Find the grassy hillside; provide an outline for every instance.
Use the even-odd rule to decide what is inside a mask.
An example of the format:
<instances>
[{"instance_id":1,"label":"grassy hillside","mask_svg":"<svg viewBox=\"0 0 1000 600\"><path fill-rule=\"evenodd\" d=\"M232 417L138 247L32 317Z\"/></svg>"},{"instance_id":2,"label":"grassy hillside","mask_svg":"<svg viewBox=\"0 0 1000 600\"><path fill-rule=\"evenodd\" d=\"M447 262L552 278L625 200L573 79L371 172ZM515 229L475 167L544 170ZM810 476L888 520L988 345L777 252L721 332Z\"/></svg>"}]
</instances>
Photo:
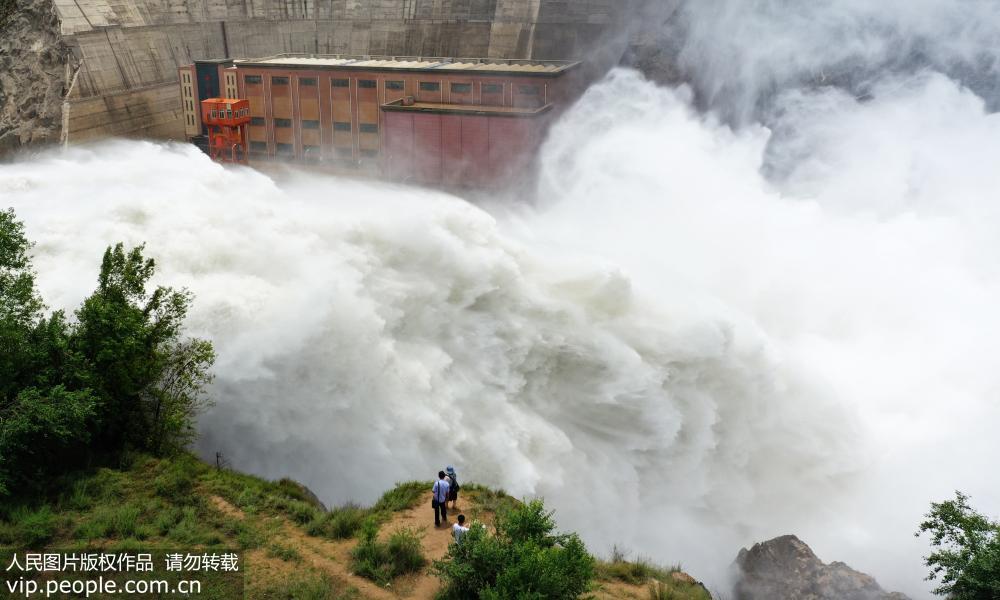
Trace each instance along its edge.
<instances>
[{"instance_id":1,"label":"grassy hillside","mask_svg":"<svg viewBox=\"0 0 1000 600\"><path fill-rule=\"evenodd\" d=\"M171 460L139 456L121 470L101 469L68 477L46 498L0 508L0 547L10 550L131 551L179 550L218 551L237 549L245 553L246 597L258 599L434 598L440 591L440 581L431 574L431 562L445 557L451 538L449 530L434 528L427 500L430 481L398 484L371 507L343 506L326 511L306 489L289 479L273 482L208 465L187 454ZM709 598L702 587L676 569L663 569L642 561L627 561L622 553L615 553L608 562L599 562L591 597L696 600ZM471 484L463 486L459 509L472 521L491 523L496 514L521 504L501 491Z\"/></svg>"}]
</instances>

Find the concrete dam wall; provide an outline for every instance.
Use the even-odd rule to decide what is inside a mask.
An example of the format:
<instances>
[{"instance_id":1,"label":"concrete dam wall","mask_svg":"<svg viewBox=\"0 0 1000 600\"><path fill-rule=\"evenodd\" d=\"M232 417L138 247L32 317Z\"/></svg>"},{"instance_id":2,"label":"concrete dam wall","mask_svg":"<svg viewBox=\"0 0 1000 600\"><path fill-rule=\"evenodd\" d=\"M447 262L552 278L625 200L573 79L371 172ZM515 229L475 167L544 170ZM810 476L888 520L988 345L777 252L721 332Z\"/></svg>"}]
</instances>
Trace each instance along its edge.
<instances>
[{"instance_id":1,"label":"concrete dam wall","mask_svg":"<svg viewBox=\"0 0 1000 600\"><path fill-rule=\"evenodd\" d=\"M199 58L256 57L285 52L552 59L579 58L619 30L631 0L44 0L55 4L64 41L71 52L64 88L68 91L63 108L63 140L74 143L114 136L136 136L183 139L183 126L176 68Z\"/></svg>"}]
</instances>

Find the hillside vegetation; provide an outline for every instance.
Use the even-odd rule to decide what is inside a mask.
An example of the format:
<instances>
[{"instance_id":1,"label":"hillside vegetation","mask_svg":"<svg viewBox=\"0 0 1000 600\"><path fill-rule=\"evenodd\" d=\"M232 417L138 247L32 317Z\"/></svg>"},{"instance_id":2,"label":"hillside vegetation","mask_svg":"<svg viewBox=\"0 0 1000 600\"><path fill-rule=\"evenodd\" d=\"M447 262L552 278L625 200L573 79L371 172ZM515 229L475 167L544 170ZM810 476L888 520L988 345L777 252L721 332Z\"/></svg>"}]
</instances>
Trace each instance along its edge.
<instances>
[{"instance_id":1,"label":"hillside vegetation","mask_svg":"<svg viewBox=\"0 0 1000 600\"><path fill-rule=\"evenodd\" d=\"M189 454L168 458L134 455L120 468L100 468L64 476L59 492L0 508L0 549L76 551L239 550L245 553L247 598L323 600L359 598L507 598L511 589L529 585L537 594L533 598L614 598L704 600L710 596L690 577L640 561L628 561L619 553L606 563L592 558L574 536L556 536L552 517L539 501L523 504L502 492L471 484L463 486L459 509L475 524L460 553L448 529L435 529L428 501L430 482L399 483L370 507L348 505L326 510L305 487L286 479L273 482L204 464ZM477 551L476 537L495 551L488 557ZM479 554L473 573L465 571L470 553ZM582 579L573 566L591 565ZM521 545L512 542L518 536L531 542ZM558 546L571 550L561 558ZM550 574L549 580L536 576L542 571ZM556 559L546 564L544 553Z\"/></svg>"}]
</instances>

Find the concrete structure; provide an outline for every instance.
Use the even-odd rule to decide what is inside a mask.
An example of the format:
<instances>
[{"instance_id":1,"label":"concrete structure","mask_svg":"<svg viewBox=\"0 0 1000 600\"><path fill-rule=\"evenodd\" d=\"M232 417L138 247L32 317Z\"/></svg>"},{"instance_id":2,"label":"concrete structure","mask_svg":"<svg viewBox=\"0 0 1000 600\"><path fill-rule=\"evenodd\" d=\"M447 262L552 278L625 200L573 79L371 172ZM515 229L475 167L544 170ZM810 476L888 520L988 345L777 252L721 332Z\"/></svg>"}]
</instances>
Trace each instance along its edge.
<instances>
[{"instance_id":1,"label":"concrete structure","mask_svg":"<svg viewBox=\"0 0 1000 600\"><path fill-rule=\"evenodd\" d=\"M536 152L550 114L574 97L579 62L411 57L281 55L261 59L199 62L179 69L181 101L188 138L202 145L205 132L196 107L225 89L226 97L248 99L250 108L249 145L251 158L258 160L279 159L362 167L399 179L431 184L490 186L524 166Z\"/></svg>"},{"instance_id":2,"label":"concrete structure","mask_svg":"<svg viewBox=\"0 0 1000 600\"><path fill-rule=\"evenodd\" d=\"M207 57L260 56L288 53L435 56L473 56L530 59L578 59L620 29L633 0L302 0L170 0L54 0L63 37L74 55L70 64L79 70L69 78L62 135L71 143L119 135L183 139L186 123L178 96L177 67Z\"/></svg>"}]
</instances>

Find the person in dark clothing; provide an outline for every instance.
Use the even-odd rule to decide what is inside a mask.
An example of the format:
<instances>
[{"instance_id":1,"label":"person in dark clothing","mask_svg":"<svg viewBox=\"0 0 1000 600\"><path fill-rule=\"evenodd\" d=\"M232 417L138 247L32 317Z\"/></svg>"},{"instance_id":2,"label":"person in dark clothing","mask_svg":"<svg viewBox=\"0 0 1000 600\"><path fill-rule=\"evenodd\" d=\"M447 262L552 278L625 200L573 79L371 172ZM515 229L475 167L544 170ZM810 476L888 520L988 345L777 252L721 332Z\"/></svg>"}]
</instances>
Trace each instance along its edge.
<instances>
[{"instance_id":1,"label":"person in dark clothing","mask_svg":"<svg viewBox=\"0 0 1000 600\"><path fill-rule=\"evenodd\" d=\"M449 465L446 469L446 473L449 484L449 493L448 500L452 502L452 509L457 511L457 502L459 487L457 480L457 475L454 468Z\"/></svg>"},{"instance_id":2,"label":"person in dark clothing","mask_svg":"<svg viewBox=\"0 0 1000 600\"><path fill-rule=\"evenodd\" d=\"M445 471L439 471L437 480L432 487L432 506L435 512L435 526L440 527L442 520L447 522L447 504L449 488L449 483L446 478Z\"/></svg>"}]
</instances>

